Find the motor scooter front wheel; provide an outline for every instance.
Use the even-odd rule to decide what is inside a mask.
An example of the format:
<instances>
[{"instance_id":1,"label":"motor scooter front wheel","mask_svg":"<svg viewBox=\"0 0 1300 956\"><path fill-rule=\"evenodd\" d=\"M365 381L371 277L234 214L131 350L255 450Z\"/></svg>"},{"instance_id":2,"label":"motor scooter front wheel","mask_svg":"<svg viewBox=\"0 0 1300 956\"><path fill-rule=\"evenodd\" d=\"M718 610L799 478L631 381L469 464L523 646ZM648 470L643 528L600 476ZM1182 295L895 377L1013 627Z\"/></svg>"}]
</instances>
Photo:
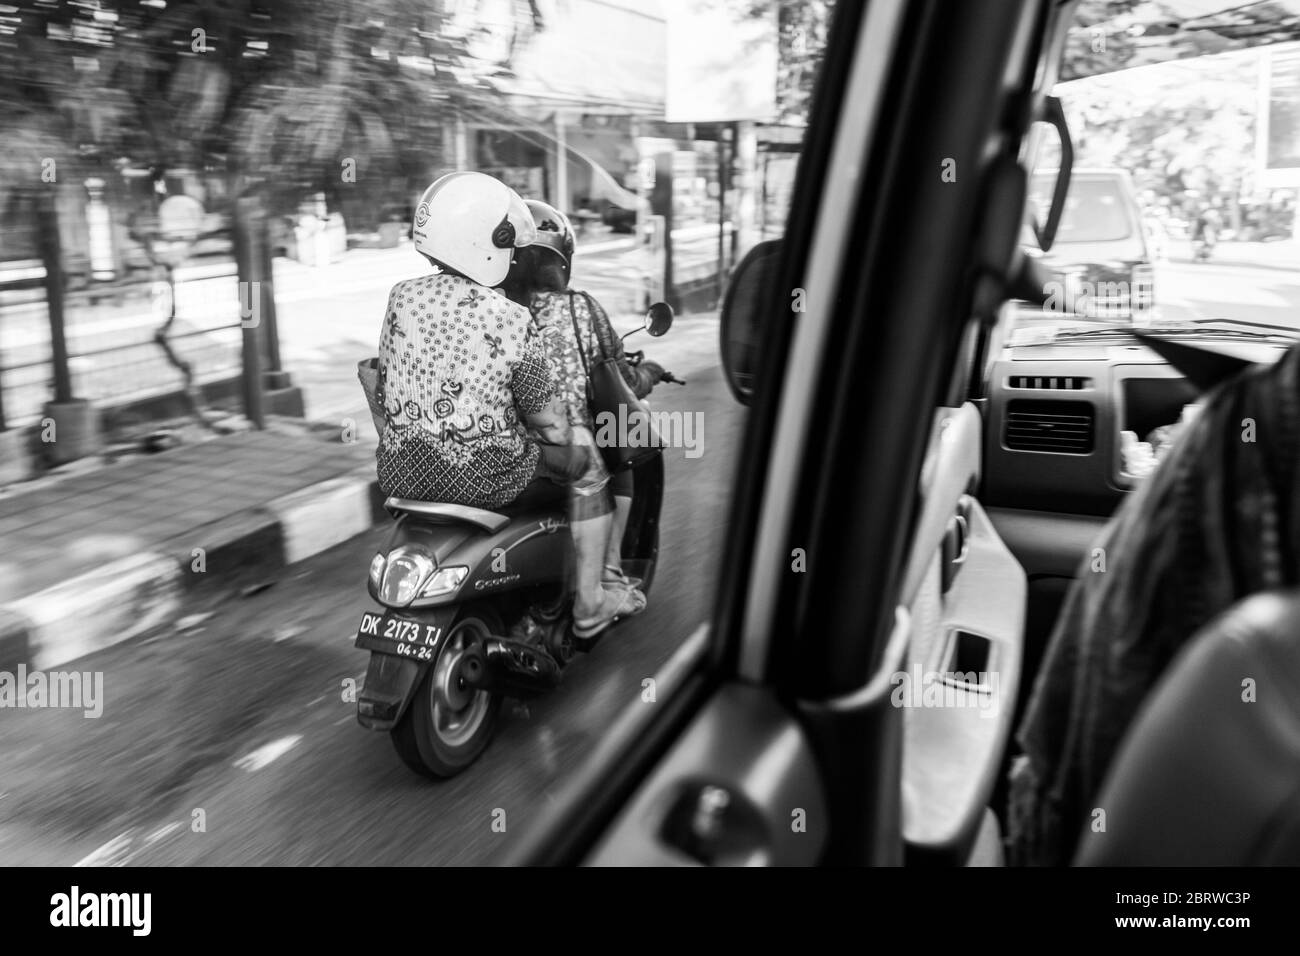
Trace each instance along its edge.
<instances>
[{"instance_id":1,"label":"motor scooter front wheel","mask_svg":"<svg viewBox=\"0 0 1300 956\"><path fill-rule=\"evenodd\" d=\"M494 731L502 702L501 695L467 685L461 672L461 664L469 648L486 637L502 633L499 617L490 608L469 606L459 613L436 659L426 673L403 717L390 732L396 751L408 767L424 775L440 778L452 777L470 765L485 749Z\"/></svg>"}]
</instances>

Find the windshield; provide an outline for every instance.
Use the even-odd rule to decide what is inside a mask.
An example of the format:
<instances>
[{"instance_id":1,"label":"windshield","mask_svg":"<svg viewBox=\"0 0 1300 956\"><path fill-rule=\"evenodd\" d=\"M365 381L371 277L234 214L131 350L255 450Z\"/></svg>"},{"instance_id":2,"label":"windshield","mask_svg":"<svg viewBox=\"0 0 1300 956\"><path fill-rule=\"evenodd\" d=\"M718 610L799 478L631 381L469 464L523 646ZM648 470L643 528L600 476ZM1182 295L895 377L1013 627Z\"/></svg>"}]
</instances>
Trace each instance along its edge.
<instances>
[{"instance_id":1,"label":"windshield","mask_svg":"<svg viewBox=\"0 0 1300 956\"><path fill-rule=\"evenodd\" d=\"M1121 191L1120 180L1116 179L1076 179L1072 181L1056 237L1056 244L1111 241L1126 239L1133 233L1134 223ZM1035 176L1034 204L1043 210L1050 205L1050 192L1055 176Z\"/></svg>"},{"instance_id":2,"label":"windshield","mask_svg":"<svg viewBox=\"0 0 1300 956\"><path fill-rule=\"evenodd\" d=\"M1109 54L1112 38L1090 21L1077 27L1090 42L1069 43L1062 76L1079 77L1056 85L1074 145L1073 174L1054 246L1040 259L1050 281L1044 304L1016 306L1012 341L1052 339L1053 332L1110 327L1198 330L1207 337L1245 328L1288 337L1300 336L1300 248L1296 217L1300 178L1296 91L1300 86L1300 43L1284 43L1097 73L1093 65L1068 59ZM1058 153L1043 156L1030 179L1029 208L1042 222L1057 175ZM1021 237L1037 253L1028 228Z\"/></svg>"}]
</instances>

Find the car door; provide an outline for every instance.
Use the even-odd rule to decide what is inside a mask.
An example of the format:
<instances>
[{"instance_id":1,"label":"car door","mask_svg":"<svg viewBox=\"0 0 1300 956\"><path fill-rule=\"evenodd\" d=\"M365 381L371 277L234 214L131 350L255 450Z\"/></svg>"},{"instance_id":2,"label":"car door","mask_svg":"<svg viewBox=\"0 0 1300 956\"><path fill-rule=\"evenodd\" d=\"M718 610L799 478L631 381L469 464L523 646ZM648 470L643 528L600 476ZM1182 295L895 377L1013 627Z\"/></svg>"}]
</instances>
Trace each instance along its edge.
<instances>
[{"instance_id":1,"label":"car door","mask_svg":"<svg viewBox=\"0 0 1300 956\"><path fill-rule=\"evenodd\" d=\"M725 558L712 622L684 644L658 677L658 704L628 711L516 852L512 862L614 864L895 864L929 857L964 863L972 854L1009 726L1010 706L995 716L897 705L898 677L912 667L983 672L986 688L967 688L979 699L1014 699L1024 598L1024 575L995 534L977 499L982 424L977 403L963 403L975 326L992 321L1005 295L1024 203L1025 175L1018 158L1039 89L1045 89L1061 7L1039 0L988 0L979 4L873 0L839 4L809 125L792 210L770 295L756 316L758 370L736 477ZM788 303L801 293L807 309L792 316Z\"/></svg>"}]
</instances>

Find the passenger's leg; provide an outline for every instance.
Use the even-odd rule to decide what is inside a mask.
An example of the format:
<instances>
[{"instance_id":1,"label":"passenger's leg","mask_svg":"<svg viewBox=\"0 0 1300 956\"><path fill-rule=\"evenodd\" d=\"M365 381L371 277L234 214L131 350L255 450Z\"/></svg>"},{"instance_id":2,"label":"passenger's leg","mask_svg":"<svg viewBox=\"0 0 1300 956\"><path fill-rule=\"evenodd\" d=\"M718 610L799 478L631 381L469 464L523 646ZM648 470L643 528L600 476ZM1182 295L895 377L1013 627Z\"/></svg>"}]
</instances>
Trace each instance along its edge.
<instances>
[{"instance_id":1,"label":"passenger's leg","mask_svg":"<svg viewBox=\"0 0 1300 956\"><path fill-rule=\"evenodd\" d=\"M601 580L603 568L602 564L612 519L612 511L602 515L583 519L571 517L570 525L574 542L576 563L576 582L574 612L576 618L586 620L600 615L604 604L604 592ZM576 507L581 508L583 503L577 501Z\"/></svg>"},{"instance_id":2,"label":"passenger's leg","mask_svg":"<svg viewBox=\"0 0 1300 956\"><path fill-rule=\"evenodd\" d=\"M609 477L601 465L589 432L581 428L573 428L574 446L543 446L539 471L568 486L570 528L575 550L576 578L574 585L574 618L592 623L614 615L607 603L601 580L612 520L613 502L608 485Z\"/></svg>"},{"instance_id":3,"label":"passenger's leg","mask_svg":"<svg viewBox=\"0 0 1300 956\"><path fill-rule=\"evenodd\" d=\"M605 581L617 580L621 583L627 583L627 579L622 573L622 546L633 500L633 478L631 470L622 470L611 479L611 486L614 497L614 510L610 537L605 559Z\"/></svg>"},{"instance_id":4,"label":"passenger's leg","mask_svg":"<svg viewBox=\"0 0 1300 956\"><path fill-rule=\"evenodd\" d=\"M602 584L603 566L613 520L613 501L609 484L610 478L596 449L593 436L586 428L575 426L572 431L575 450L581 466L581 474L571 484L571 510L570 523L574 539L577 576L574 613L576 619L589 620L602 616L605 602Z\"/></svg>"}]
</instances>

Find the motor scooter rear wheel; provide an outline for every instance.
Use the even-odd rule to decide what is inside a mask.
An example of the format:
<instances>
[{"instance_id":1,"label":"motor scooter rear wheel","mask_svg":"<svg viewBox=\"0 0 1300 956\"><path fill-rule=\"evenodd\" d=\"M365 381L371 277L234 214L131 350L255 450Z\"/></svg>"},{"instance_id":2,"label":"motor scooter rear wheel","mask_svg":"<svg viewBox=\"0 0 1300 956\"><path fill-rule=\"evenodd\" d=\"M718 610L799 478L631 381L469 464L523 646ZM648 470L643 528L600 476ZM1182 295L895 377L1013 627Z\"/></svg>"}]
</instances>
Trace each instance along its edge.
<instances>
[{"instance_id":1,"label":"motor scooter rear wheel","mask_svg":"<svg viewBox=\"0 0 1300 956\"><path fill-rule=\"evenodd\" d=\"M399 756L410 768L421 774L441 778L453 777L471 764L487 746L494 731L502 702L501 695L466 685L461 672L461 661L470 646L486 637L503 633L498 615L488 606L466 606L458 614L437 657L424 676L414 698L400 721L390 734Z\"/></svg>"}]
</instances>

